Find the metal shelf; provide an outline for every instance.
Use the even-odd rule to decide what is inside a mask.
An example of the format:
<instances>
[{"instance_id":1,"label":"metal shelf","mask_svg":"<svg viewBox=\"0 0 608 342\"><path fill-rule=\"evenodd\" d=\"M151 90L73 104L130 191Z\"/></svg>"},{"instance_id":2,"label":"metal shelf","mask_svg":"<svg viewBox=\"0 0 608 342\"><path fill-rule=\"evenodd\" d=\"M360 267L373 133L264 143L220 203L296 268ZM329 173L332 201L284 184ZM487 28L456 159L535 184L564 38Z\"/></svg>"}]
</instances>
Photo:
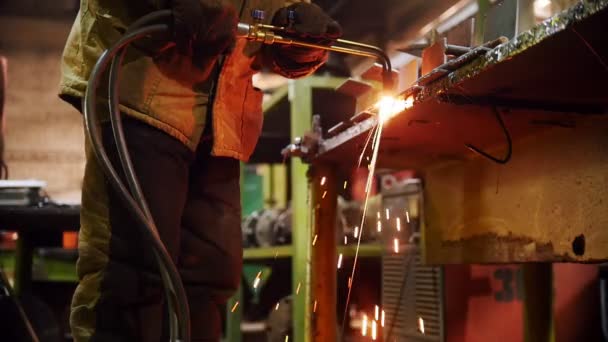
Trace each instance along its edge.
<instances>
[{"instance_id":1,"label":"metal shelf","mask_svg":"<svg viewBox=\"0 0 608 342\"><path fill-rule=\"evenodd\" d=\"M243 256L244 260L269 259L282 258L291 258L293 253L292 246L277 246L275 247L249 248L244 249L244 253ZM379 244L370 243L368 244L360 244L359 257L380 257L383 253L383 247ZM342 254L346 257L351 257L355 255L356 251L356 245L339 246L337 252Z\"/></svg>"}]
</instances>

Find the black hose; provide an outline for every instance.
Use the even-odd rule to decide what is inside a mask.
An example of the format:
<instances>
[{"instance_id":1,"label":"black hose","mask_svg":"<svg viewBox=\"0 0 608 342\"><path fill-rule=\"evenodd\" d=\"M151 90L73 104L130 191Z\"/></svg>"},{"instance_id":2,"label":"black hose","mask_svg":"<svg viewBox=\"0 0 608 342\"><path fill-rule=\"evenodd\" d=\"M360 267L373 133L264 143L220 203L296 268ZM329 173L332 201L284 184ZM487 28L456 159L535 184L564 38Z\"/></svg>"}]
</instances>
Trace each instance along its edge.
<instances>
[{"instance_id":1,"label":"black hose","mask_svg":"<svg viewBox=\"0 0 608 342\"><path fill-rule=\"evenodd\" d=\"M168 25L153 25L128 32L117 42L107 50L103 52L93 69L87 86L84 103L85 128L95 154L103 171L125 205L134 216L144 234L152 243L155 256L159 265L159 269L165 290L169 294L168 303L176 303L176 311L180 341L190 342L190 320L189 309L185 291L178 272L171 258L159 237L154 221L147 215L130 194L122 182L107 155L103 146L101 135L97 126L98 121L96 112L97 86L111 59L129 44L137 40L153 34L167 32L169 29ZM150 15L152 18L158 14ZM115 111L112 107L110 112Z\"/></svg>"},{"instance_id":2,"label":"black hose","mask_svg":"<svg viewBox=\"0 0 608 342\"><path fill-rule=\"evenodd\" d=\"M108 87L108 102L110 110L110 120L120 162L128 184L131 194L149 220L154 220L140 185L133 166L124 133L119 105L119 88L120 70L128 45L126 45L112 60L110 71ZM175 316L170 313L175 312L176 314L179 310L173 300L172 289L164 285L169 312L169 331L170 341L175 341L179 323ZM155 12L141 18L128 27L127 33L153 21L160 19L166 19L171 16L171 12L167 10ZM168 284L172 282L169 278L167 272L161 272L161 277L163 277L163 284Z\"/></svg>"}]
</instances>

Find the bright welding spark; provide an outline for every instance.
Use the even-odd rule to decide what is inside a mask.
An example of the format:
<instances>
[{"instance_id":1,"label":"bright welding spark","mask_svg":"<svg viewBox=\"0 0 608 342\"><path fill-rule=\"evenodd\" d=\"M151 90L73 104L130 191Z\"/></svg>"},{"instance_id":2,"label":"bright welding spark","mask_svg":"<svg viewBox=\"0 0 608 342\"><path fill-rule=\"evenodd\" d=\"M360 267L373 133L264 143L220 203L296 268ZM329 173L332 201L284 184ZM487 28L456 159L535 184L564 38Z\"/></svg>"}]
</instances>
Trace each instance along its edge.
<instances>
[{"instance_id":1,"label":"bright welding spark","mask_svg":"<svg viewBox=\"0 0 608 342\"><path fill-rule=\"evenodd\" d=\"M401 230L401 222L399 217L397 217L396 220L396 228L399 233Z\"/></svg>"},{"instance_id":2,"label":"bright welding spark","mask_svg":"<svg viewBox=\"0 0 608 342\"><path fill-rule=\"evenodd\" d=\"M325 176L323 177L322 178L320 182L320 185L323 186L324 186L326 182L326 178Z\"/></svg>"},{"instance_id":3,"label":"bright welding spark","mask_svg":"<svg viewBox=\"0 0 608 342\"><path fill-rule=\"evenodd\" d=\"M301 283L299 282L296 289L296 294L299 294L301 285Z\"/></svg>"},{"instance_id":4,"label":"bright welding spark","mask_svg":"<svg viewBox=\"0 0 608 342\"><path fill-rule=\"evenodd\" d=\"M340 269L342 265L343 254L341 253L340 252L338 259L337 268Z\"/></svg>"},{"instance_id":5,"label":"bright welding spark","mask_svg":"<svg viewBox=\"0 0 608 342\"><path fill-rule=\"evenodd\" d=\"M400 239L396 238L394 240L394 251L395 253L399 253L399 240Z\"/></svg>"},{"instance_id":6,"label":"bright welding spark","mask_svg":"<svg viewBox=\"0 0 608 342\"><path fill-rule=\"evenodd\" d=\"M315 246L316 242L317 242L318 234L315 234L314 238L313 239L312 245Z\"/></svg>"},{"instance_id":7,"label":"bright welding spark","mask_svg":"<svg viewBox=\"0 0 608 342\"><path fill-rule=\"evenodd\" d=\"M406 219L407 223L410 223L410 220L409 211L406 211Z\"/></svg>"},{"instance_id":8,"label":"bright welding spark","mask_svg":"<svg viewBox=\"0 0 608 342\"><path fill-rule=\"evenodd\" d=\"M409 97L408 99L401 99L390 96L383 96L379 102L375 105L378 109L378 113L380 122L384 124L389 120L406 109L412 107L413 103L413 97Z\"/></svg>"},{"instance_id":9,"label":"bright welding spark","mask_svg":"<svg viewBox=\"0 0 608 342\"><path fill-rule=\"evenodd\" d=\"M317 304L318 304L317 300L314 301L313 309L313 313L316 313L317 308Z\"/></svg>"},{"instance_id":10,"label":"bright welding spark","mask_svg":"<svg viewBox=\"0 0 608 342\"><path fill-rule=\"evenodd\" d=\"M323 200L326 196L327 195L327 191L324 191L322 197Z\"/></svg>"},{"instance_id":11,"label":"bright welding spark","mask_svg":"<svg viewBox=\"0 0 608 342\"><path fill-rule=\"evenodd\" d=\"M385 211L385 215L387 220L391 219L390 218L390 212L389 208L386 208Z\"/></svg>"},{"instance_id":12,"label":"bright welding spark","mask_svg":"<svg viewBox=\"0 0 608 342\"><path fill-rule=\"evenodd\" d=\"M379 210L377 213L377 219L380 220L381 216L381 214Z\"/></svg>"},{"instance_id":13,"label":"bright welding spark","mask_svg":"<svg viewBox=\"0 0 608 342\"><path fill-rule=\"evenodd\" d=\"M353 234L354 238L357 239L358 237L359 231L359 227L357 226L355 226Z\"/></svg>"},{"instance_id":14,"label":"bright welding spark","mask_svg":"<svg viewBox=\"0 0 608 342\"><path fill-rule=\"evenodd\" d=\"M281 302L277 302L275 307L275 311L279 309L280 303Z\"/></svg>"},{"instance_id":15,"label":"bright welding spark","mask_svg":"<svg viewBox=\"0 0 608 342\"><path fill-rule=\"evenodd\" d=\"M371 333L372 340L376 340L377 338L377 323L375 320L373 322L372 320Z\"/></svg>"},{"instance_id":16,"label":"bright welding spark","mask_svg":"<svg viewBox=\"0 0 608 342\"><path fill-rule=\"evenodd\" d=\"M262 271L259 271L257 274L255 279L254 280L253 287L255 290L258 286L261 280L260 278L262 273Z\"/></svg>"},{"instance_id":17,"label":"bright welding spark","mask_svg":"<svg viewBox=\"0 0 608 342\"><path fill-rule=\"evenodd\" d=\"M377 231L380 232L382 231L382 225L381 221L377 221Z\"/></svg>"},{"instance_id":18,"label":"bright welding spark","mask_svg":"<svg viewBox=\"0 0 608 342\"><path fill-rule=\"evenodd\" d=\"M365 316L364 314L362 323L361 334L362 336L366 336L367 334L368 322L368 318L366 314Z\"/></svg>"},{"instance_id":19,"label":"bright welding spark","mask_svg":"<svg viewBox=\"0 0 608 342\"><path fill-rule=\"evenodd\" d=\"M234 313L237 308L239 304L238 300L234 305L231 310L232 313Z\"/></svg>"},{"instance_id":20,"label":"bright welding spark","mask_svg":"<svg viewBox=\"0 0 608 342\"><path fill-rule=\"evenodd\" d=\"M344 245L347 245L348 243L348 238L346 234L344 237Z\"/></svg>"},{"instance_id":21,"label":"bright welding spark","mask_svg":"<svg viewBox=\"0 0 608 342\"><path fill-rule=\"evenodd\" d=\"M385 312L383 309L381 312L381 326L384 327L385 325Z\"/></svg>"},{"instance_id":22,"label":"bright welding spark","mask_svg":"<svg viewBox=\"0 0 608 342\"><path fill-rule=\"evenodd\" d=\"M11 235L11 239L14 241L17 241L18 240L19 236L18 232L13 232Z\"/></svg>"},{"instance_id":23,"label":"bright welding spark","mask_svg":"<svg viewBox=\"0 0 608 342\"><path fill-rule=\"evenodd\" d=\"M288 342L289 340L289 335L286 335L285 338L285 342Z\"/></svg>"},{"instance_id":24,"label":"bright welding spark","mask_svg":"<svg viewBox=\"0 0 608 342\"><path fill-rule=\"evenodd\" d=\"M348 188L347 187L348 182L346 181L344 181L343 188L344 189Z\"/></svg>"},{"instance_id":25,"label":"bright welding spark","mask_svg":"<svg viewBox=\"0 0 608 342\"><path fill-rule=\"evenodd\" d=\"M419 329L422 334L425 334L424 321L421 316L420 318L419 316L418 321Z\"/></svg>"},{"instance_id":26,"label":"bright welding spark","mask_svg":"<svg viewBox=\"0 0 608 342\"><path fill-rule=\"evenodd\" d=\"M374 315L376 322L379 318L379 306L377 305L375 305L375 317Z\"/></svg>"},{"instance_id":27,"label":"bright welding spark","mask_svg":"<svg viewBox=\"0 0 608 342\"><path fill-rule=\"evenodd\" d=\"M376 147L372 152L372 159L370 163L371 168L367 178L365 189L365 197L361 219L360 229L360 233L358 236L351 274L349 278L349 284L344 311L342 326L344 328L348 310L352 288L352 284L358 264L358 258L361 242L361 238L363 234L363 229L369 201L370 192L373 182L378 154L380 144L379 144L382 134L383 122L379 121L372 131L374 132L373 140L379 142L372 144Z\"/></svg>"}]
</instances>

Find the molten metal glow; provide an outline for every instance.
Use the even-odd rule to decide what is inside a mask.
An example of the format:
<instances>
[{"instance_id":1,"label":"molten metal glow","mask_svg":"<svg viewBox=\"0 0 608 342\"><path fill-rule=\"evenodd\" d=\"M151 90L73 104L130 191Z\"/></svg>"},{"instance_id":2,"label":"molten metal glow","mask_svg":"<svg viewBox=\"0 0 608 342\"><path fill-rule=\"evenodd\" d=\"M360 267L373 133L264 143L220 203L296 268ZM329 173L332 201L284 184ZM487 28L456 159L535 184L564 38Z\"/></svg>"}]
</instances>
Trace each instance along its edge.
<instances>
[{"instance_id":1,"label":"molten metal glow","mask_svg":"<svg viewBox=\"0 0 608 342\"><path fill-rule=\"evenodd\" d=\"M382 123L385 123L392 118L407 109L413 106L413 97L408 97L407 99L403 99L390 96L383 96L380 100L376 105L376 107L378 110L379 118Z\"/></svg>"}]
</instances>

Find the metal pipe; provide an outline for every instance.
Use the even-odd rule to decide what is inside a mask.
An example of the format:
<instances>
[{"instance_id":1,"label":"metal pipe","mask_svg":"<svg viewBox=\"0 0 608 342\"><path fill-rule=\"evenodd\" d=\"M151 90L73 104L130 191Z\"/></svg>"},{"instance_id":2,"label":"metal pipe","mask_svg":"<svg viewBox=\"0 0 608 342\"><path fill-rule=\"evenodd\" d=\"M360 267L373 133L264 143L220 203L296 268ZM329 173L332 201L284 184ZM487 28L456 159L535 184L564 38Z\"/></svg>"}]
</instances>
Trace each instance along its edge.
<instances>
[{"instance_id":1,"label":"metal pipe","mask_svg":"<svg viewBox=\"0 0 608 342\"><path fill-rule=\"evenodd\" d=\"M389 58L383 50L378 47L370 45L343 39L337 39L334 45L326 45L313 43L295 39L277 34L280 33L288 33L287 28L261 24L255 24L251 25L244 23L239 23L237 27L237 37L246 39L270 45L275 44L290 45L336 52L365 57L374 58L381 62L383 69L383 84L384 90L390 91L393 87L392 72L392 66Z\"/></svg>"}]
</instances>

